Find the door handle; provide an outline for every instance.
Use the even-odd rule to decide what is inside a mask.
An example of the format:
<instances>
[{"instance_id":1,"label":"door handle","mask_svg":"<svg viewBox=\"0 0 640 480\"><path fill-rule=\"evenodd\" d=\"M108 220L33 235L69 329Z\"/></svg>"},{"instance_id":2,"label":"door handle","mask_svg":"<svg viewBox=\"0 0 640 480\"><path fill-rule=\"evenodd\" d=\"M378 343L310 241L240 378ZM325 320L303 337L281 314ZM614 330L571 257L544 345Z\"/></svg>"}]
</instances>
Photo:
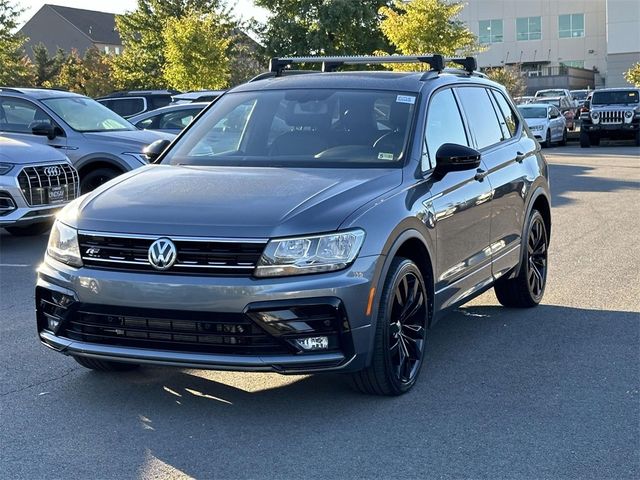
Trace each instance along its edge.
<instances>
[{"instance_id":1,"label":"door handle","mask_svg":"<svg viewBox=\"0 0 640 480\"><path fill-rule=\"evenodd\" d=\"M514 160L519 163L522 163L523 161L527 156L528 155L517 150L517 152L516 156Z\"/></svg>"},{"instance_id":2,"label":"door handle","mask_svg":"<svg viewBox=\"0 0 640 480\"><path fill-rule=\"evenodd\" d=\"M482 182L486 176L487 176L488 172L480 168L478 168L474 177L475 180L478 181Z\"/></svg>"}]
</instances>

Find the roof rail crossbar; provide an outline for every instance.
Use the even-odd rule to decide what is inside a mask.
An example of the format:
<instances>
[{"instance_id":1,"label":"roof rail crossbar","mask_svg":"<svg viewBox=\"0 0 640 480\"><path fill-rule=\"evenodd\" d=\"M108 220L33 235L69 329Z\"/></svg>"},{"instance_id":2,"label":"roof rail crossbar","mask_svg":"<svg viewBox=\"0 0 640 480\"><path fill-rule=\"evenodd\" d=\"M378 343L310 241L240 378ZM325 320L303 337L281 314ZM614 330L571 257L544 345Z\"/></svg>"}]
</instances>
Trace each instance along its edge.
<instances>
[{"instance_id":1,"label":"roof rail crossbar","mask_svg":"<svg viewBox=\"0 0 640 480\"><path fill-rule=\"evenodd\" d=\"M448 58L447 61L459 65L466 71L470 74L473 74L477 69L477 60L473 57L462 57L458 58Z\"/></svg>"},{"instance_id":2,"label":"roof rail crossbar","mask_svg":"<svg viewBox=\"0 0 640 480\"><path fill-rule=\"evenodd\" d=\"M322 63L322 72L333 72L343 65L373 64L390 63L426 63L430 66L432 70L441 71L445 68L445 59L442 55L436 54L434 55L397 55L375 56L319 56L272 58L270 62L270 72L276 76L280 76L285 68L292 64L305 63Z\"/></svg>"}]
</instances>

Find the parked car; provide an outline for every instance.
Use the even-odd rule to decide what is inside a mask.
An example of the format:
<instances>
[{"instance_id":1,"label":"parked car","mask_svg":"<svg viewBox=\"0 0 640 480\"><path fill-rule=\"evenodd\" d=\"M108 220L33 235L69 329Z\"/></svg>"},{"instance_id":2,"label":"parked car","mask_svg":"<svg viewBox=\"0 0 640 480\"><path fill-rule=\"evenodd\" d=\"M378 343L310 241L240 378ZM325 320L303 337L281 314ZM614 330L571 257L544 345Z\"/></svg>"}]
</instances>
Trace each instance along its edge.
<instances>
[{"instance_id":1,"label":"parked car","mask_svg":"<svg viewBox=\"0 0 640 480\"><path fill-rule=\"evenodd\" d=\"M0 137L0 226L13 235L21 236L42 234L49 229L57 212L64 206L79 196L79 176L69 160L61 151L40 144Z\"/></svg>"},{"instance_id":2,"label":"parked car","mask_svg":"<svg viewBox=\"0 0 640 480\"><path fill-rule=\"evenodd\" d=\"M581 111L580 119L581 121L580 144L582 148L587 148L593 145L599 145L602 138L615 139L633 139L636 146L640 146L640 88L607 88L594 91L586 102Z\"/></svg>"},{"instance_id":3,"label":"parked car","mask_svg":"<svg viewBox=\"0 0 640 480\"><path fill-rule=\"evenodd\" d=\"M515 104L518 105L532 103L535 101L535 97L531 96L522 96L520 97L515 97L514 100Z\"/></svg>"},{"instance_id":4,"label":"parked car","mask_svg":"<svg viewBox=\"0 0 640 480\"><path fill-rule=\"evenodd\" d=\"M581 90L570 90L570 92L572 96L577 103L577 107L580 108L582 107L590 94L593 90L589 89L583 89Z\"/></svg>"},{"instance_id":5,"label":"parked car","mask_svg":"<svg viewBox=\"0 0 640 480\"><path fill-rule=\"evenodd\" d=\"M177 134L193 120L195 116L210 103L196 103L174 104L159 109L131 117L129 120L133 125L140 129L161 131L169 133Z\"/></svg>"},{"instance_id":6,"label":"parked car","mask_svg":"<svg viewBox=\"0 0 640 480\"><path fill-rule=\"evenodd\" d=\"M539 104L543 103L552 105L556 107L561 112L565 119L567 128L570 130L575 130L575 124L576 110L571 104L566 97L543 97L536 100L534 103Z\"/></svg>"},{"instance_id":7,"label":"parked car","mask_svg":"<svg viewBox=\"0 0 640 480\"><path fill-rule=\"evenodd\" d=\"M210 102L216 99L224 93L225 93L225 90L202 90L198 91L192 91L173 95L172 100L172 104L185 104L199 102Z\"/></svg>"},{"instance_id":8,"label":"parked car","mask_svg":"<svg viewBox=\"0 0 640 480\"><path fill-rule=\"evenodd\" d=\"M87 192L122 173L147 164L147 158L142 154L144 147L159 139L173 139L174 135L160 132L140 131L126 120L94 100L81 95L57 90L22 88L0 88L0 135L19 140L41 143L63 151L69 158L80 174L82 194Z\"/></svg>"},{"instance_id":9,"label":"parked car","mask_svg":"<svg viewBox=\"0 0 640 480\"><path fill-rule=\"evenodd\" d=\"M126 118L169 105L172 100L172 96L181 93L175 90L132 90L128 91L118 91L96 99L100 103L104 105L121 116Z\"/></svg>"},{"instance_id":10,"label":"parked car","mask_svg":"<svg viewBox=\"0 0 640 480\"><path fill-rule=\"evenodd\" d=\"M443 56L425 57L353 57L272 59L270 78L239 85L218 100L164 152L162 141L147 150L157 163L121 177L68 206L55 223L36 287L37 328L42 343L92 369L118 371L144 364L286 373L351 372L359 389L372 394L399 395L414 386L423 362L430 327L445 313L494 286L499 302L510 307L534 307L544 296L551 222L547 163L503 87L474 72L475 59L456 59L466 70L445 70ZM429 62L432 69L426 72L357 72L289 74L284 65L329 61L332 70L345 63ZM212 134L222 123L228 127Z\"/></svg>"},{"instance_id":11,"label":"parked car","mask_svg":"<svg viewBox=\"0 0 640 480\"><path fill-rule=\"evenodd\" d=\"M567 137L567 131L566 120L559 110L555 106L545 103L533 103L535 104L519 105L518 109L536 139L545 147L549 147L553 142L557 142L561 145L566 145Z\"/></svg>"},{"instance_id":12,"label":"parked car","mask_svg":"<svg viewBox=\"0 0 640 480\"><path fill-rule=\"evenodd\" d=\"M542 90L538 90L535 94L535 101L537 102L545 98L565 97L567 101L569 106L574 109L578 107L578 102L573 97L568 89L546 89Z\"/></svg>"}]
</instances>

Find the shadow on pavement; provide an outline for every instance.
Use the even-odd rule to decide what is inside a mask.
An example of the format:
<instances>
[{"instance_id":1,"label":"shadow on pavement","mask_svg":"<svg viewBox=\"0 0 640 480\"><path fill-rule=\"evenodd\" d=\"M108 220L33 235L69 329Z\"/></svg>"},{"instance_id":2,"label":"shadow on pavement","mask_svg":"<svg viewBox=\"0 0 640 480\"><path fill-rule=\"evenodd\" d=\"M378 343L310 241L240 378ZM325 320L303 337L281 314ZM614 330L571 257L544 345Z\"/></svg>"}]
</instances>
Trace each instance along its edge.
<instances>
[{"instance_id":1,"label":"shadow on pavement","mask_svg":"<svg viewBox=\"0 0 640 480\"><path fill-rule=\"evenodd\" d=\"M224 374L154 368L119 375L88 372L69 377L53 399L58 415L66 415L62 431L46 427L47 411L40 411L43 441L70 439L73 455L59 458L53 472L84 470L76 463L88 458L107 461L100 469L102 477L138 475L153 467L148 458L193 477L212 478L300 477L345 478L424 477L507 478L629 478L630 468L638 470L638 376L639 314L635 312L600 311L547 305L528 310L513 310L497 307L466 307L455 312L432 329L427 358L420 380L410 394L394 398L375 398L352 391L345 376L276 377L253 374ZM81 419L88 411L98 431L88 432Z\"/></svg>"}]
</instances>

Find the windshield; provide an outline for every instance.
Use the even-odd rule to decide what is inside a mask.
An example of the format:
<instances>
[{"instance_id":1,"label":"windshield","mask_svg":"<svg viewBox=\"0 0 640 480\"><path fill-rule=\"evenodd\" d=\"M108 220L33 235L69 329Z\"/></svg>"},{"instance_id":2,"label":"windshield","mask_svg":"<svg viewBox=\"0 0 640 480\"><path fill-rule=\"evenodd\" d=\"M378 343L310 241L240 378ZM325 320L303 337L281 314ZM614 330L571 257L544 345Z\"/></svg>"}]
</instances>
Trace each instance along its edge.
<instances>
[{"instance_id":1,"label":"windshield","mask_svg":"<svg viewBox=\"0 0 640 480\"><path fill-rule=\"evenodd\" d=\"M134 126L111 110L97 102L87 97L61 97L41 100L66 122L70 127L79 132L96 132L122 130L135 130Z\"/></svg>"},{"instance_id":2,"label":"windshield","mask_svg":"<svg viewBox=\"0 0 640 480\"><path fill-rule=\"evenodd\" d=\"M574 99L581 101L586 99L590 91L586 90L577 90L575 91L571 91L571 93Z\"/></svg>"},{"instance_id":3,"label":"windshield","mask_svg":"<svg viewBox=\"0 0 640 480\"><path fill-rule=\"evenodd\" d=\"M546 91L541 91L536 93L536 97L538 98L553 97L563 96L565 94L564 90L548 90Z\"/></svg>"},{"instance_id":4,"label":"windshield","mask_svg":"<svg viewBox=\"0 0 640 480\"><path fill-rule=\"evenodd\" d=\"M639 103L639 98L638 91L632 90L625 90L621 91L608 91L594 92L592 98L591 103L592 105L605 104L618 104Z\"/></svg>"},{"instance_id":5,"label":"windshield","mask_svg":"<svg viewBox=\"0 0 640 480\"><path fill-rule=\"evenodd\" d=\"M542 119L547 118L547 108L543 107L528 107L524 108L519 108L522 115L525 119Z\"/></svg>"},{"instance_id":6,"label":"windshield","mask_svg":"<svg viewBox=\"0 0 640 480\"><path fill-rule=\"evenodd\" d=\"M168 153L162 163L196 165L229 165L329 167L371 166L386 166L397 164L403 155L417 95L398 92L319 89L293 89L232 93L225 95L202 117L197 121Z\"/></svg>"}]
</instances>

